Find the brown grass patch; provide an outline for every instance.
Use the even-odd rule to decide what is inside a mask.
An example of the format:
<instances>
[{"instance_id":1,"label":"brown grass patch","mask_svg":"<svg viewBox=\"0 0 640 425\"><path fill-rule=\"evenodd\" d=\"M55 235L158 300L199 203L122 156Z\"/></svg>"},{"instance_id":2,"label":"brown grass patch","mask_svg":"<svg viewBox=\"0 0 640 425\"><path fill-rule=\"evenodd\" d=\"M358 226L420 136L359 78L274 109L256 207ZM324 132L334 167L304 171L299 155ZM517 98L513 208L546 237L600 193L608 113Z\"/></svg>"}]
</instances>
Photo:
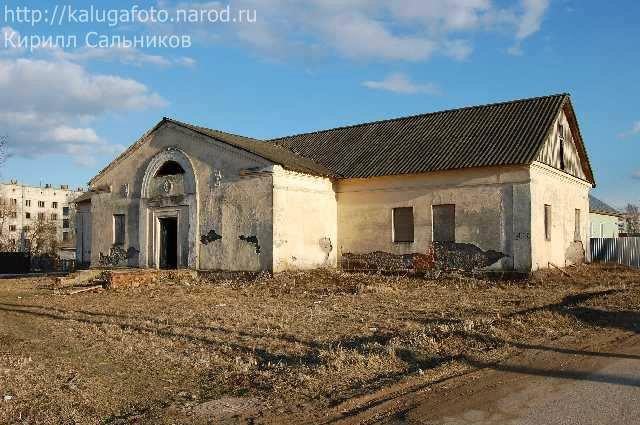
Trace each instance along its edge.
<instances>
[{"instance_id":1,"label":"brown grass patch","mask_svg":"<svg viewBox=\"0 0 640 425\"><path fill-rule=\"evenodd\" d=\"M587 334L605 326L634 331L640 305L640 272L614 266L585 266L569 269L573 279L554 271L541 272L522 282L494 282L460 276L444 276L437 280L395 276L374 276L325 270L260 276L251 280L203 280L168 273L151 286L65 296L52 294L45 279L0 281L0 423L195 423L214 406L234 412L248 404L247 415L253 415L259 405L277 415L299 409L320 411L355 396L416 376L427 381L470 367L470 363L499 361L524 344L540 343L568 335Z\"/></svg>"}]
</instances>

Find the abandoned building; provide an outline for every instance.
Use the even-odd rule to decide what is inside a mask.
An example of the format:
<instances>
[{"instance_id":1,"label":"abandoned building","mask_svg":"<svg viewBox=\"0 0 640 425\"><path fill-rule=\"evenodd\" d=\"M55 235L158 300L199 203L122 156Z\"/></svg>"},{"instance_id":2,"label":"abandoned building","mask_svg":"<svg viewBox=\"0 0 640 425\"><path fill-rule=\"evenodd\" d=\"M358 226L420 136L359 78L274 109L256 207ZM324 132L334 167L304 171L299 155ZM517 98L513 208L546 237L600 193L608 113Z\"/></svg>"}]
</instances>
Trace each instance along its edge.
<instances>
[{"instance_id":1,"label":"abandoned building","mask_svg":"<svg viewBox=\"0 0 640 425\"><path fill-rule=\"evenodd\" d=\"M589 234L589 192L595 182L569 94L561 94L398 118L263 141L235 135L164 118L90 181L90 191L78 200L78 258L94 267L189 268L201 270L277 271L359 264L363 267L376 267L375 263L390 263L392 267L452 267L523 271L582 262Z\"/></svg>"}]
</instances>

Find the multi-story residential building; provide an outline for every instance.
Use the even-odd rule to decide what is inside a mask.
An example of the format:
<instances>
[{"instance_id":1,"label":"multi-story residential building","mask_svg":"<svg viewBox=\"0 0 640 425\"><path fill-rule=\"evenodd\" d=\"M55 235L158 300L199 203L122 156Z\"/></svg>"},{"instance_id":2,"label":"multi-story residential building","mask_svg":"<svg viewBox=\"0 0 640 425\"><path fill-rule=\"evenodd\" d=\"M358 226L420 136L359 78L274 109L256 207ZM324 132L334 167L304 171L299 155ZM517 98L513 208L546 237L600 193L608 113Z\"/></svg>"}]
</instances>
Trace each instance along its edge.
<instances>
[{"instance_id":1,"label":"multi-story residential building","mask_svg":"<svg viewBox=\"0 0 640 425\"><path fill-rule=\"evenodd\" d=\"M0 232L3 236L4 243L17 250L27 250L30 243L29 237L31 231L38 220L47 220L56 224L58 240L63 251L70 251L74 246L74 222L73 215L74 207L73 200L84 192L81 188L73 190L66 185L55 187L49 184L42 186L28 186L13 180L8 183L0 183L0 202L4 203L6 216L4 223L0 222Z\"/></svg>"}]
</instances>

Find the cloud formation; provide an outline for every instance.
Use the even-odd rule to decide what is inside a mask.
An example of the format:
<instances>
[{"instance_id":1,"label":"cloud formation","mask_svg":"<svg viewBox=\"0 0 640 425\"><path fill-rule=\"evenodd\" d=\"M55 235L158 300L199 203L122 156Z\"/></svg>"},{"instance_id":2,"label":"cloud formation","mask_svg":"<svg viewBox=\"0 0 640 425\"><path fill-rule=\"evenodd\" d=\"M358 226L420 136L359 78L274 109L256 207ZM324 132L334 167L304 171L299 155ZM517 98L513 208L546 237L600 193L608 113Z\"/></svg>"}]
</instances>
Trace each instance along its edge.
<instances>
[{"instance_id":1,"label":"cloud formation","mask_svg":"<svg viewBox=\"0 0 640 425\"><path fill-rule=\"evenodd\" d=\"M48 53L53 57L57 59L76 62L86 62L94 60L110 62L117 62L130 65L139 66L150 65L163 67L176 66L185 66L189 67L194 66L196 62L193 58L187 57L170 58L165 56L148 54L136 48L115 45L107 48L92 48L86 47L71 51L66 51L59 49L52 50Z\"/></svg>"},{"instance_id":2,"label":"cloud formation","mask_svg":"<svg viewBox=\"0 0 640 425\"><path fill-rule=\"evenodd\" d=\"M509 6L490 0L309 0L302 2L295 0L231 0L232 8L239 9L244 8L257 11L257 23L221 26L191 25L186 30L201 41L219 40L230 35L271 57L282 58L293 52L300 52L304 55L321 53L325 55L337 54L352 59L411 62L428 60L435 55L445 56L457 60L465 59L473 52L471 38L482 32L497 31L511 33L515 44L511 50L521 52L521 42L539 31L550 0L519 0ZM198 9L219 8L221 3L215 2L182 2L175 6ZM167 7L167 2L161 2L162 7Z\"/></svg>"},{"instance_id":3,"label":"cloud formation","mask_svg":"<svg viewBox=\"0 0 640 425\"><path fill-rule=\"evenodd\" d=\"M61 60L47 60L20 58L0 59L0 90L4 99L11 100L0 103L0 131L9 135L9 154L30 157L53 153L71 155L77 163L88 165L94 163L95 155L116 153L123 147L109 144L98 136L92 125L99 117L116 112L166 106L166 101L143 84L134 80L112 75L92 74L79 64Z\"/></svg>"},{"instance_id":4,"label":"cloud formation","mask_svg":"<svg viewBox=\"0 0 640 425\"><path fill-rule=\"evenodd\" d=\"M364 81L363 86L373 89L382 90L400 94L431 94L433 95L441 93L437 85L430 83L421 84L413 82L403 73L395 73L389 75L384 79L380 81Z\"/></svg>"},{"instance_id":5,"label":"cloud formation","mask_svg":"<svg viewBox=\"0 0 640 425\"><path fill-rule=\"evenodd\" d=\"M639 135L640 133L640 121L635 121L637 122L634 122L630 129L619 134L619 137L624 138L630 137L632 136Z\"/></svg>"}]
</instances>

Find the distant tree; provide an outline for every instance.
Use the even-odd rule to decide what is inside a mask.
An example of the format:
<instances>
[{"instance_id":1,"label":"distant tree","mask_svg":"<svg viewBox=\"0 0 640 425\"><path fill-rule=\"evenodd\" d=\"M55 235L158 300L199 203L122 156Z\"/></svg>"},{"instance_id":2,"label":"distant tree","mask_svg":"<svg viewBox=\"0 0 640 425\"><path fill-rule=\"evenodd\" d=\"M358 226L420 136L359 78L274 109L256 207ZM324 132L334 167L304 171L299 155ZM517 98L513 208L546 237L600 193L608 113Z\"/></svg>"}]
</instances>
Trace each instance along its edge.
<instances>
[{"instance_id":1,"label":"distant tree","mask_svg":"<svg viewBox=\"0 0 640 425\"><path fill-rule=\"evenodd\" d=\"M57 233L57 227L56 222L45 218L40 218L26 231L26 237L29 241L27 248L32 254L39 255L57 255L59 244Z\"/></svg>"},{"instance_id":2,"label":"distant tree","mask_svg":"<svg viewBox=\"0 0 640 425\"><path fill-rule=\"evenodd\" d=\"M640 206L636 205L630 203L626 206L625 211L626 231L629 233L640 233Z\"/></svg>"},{"instance_id":3,"label":"distant tree","mask_svg":"<svg viewBox=\"0 0 640 425\"><path fill-rule=\"evenodd\" d=\"M15 251L16 245L12 240L9 230L9 219L15 217L16 211L16 205L11 203L9 199L5 198L0 198L0 251Z\"/></svg>"}]
</instances>

